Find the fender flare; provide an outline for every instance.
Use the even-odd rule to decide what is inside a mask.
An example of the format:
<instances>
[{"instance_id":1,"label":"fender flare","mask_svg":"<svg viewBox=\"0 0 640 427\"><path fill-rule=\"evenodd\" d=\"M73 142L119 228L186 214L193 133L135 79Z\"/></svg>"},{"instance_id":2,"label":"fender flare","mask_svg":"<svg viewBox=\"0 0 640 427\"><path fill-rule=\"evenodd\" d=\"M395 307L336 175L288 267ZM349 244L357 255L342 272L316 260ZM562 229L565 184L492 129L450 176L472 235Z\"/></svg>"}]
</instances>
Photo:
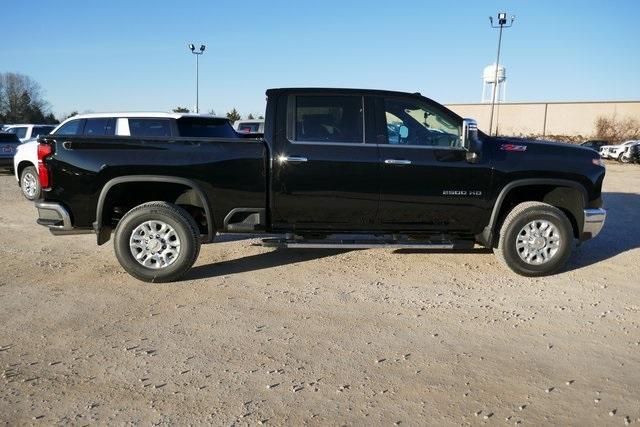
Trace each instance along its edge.
<instances>
[{"instance_id":1,"label":"fender flare","mask_svg":"<svg viewBox=\"0 0 640 427\"><path fill-rule=\"evenodd\" d=\"M508 183L504 186L498 195L494 204L489 223L484 229L480 235L476 236L479 241L488 248L492 245L499 214L503 203L510 191L519 187L535 185L555 185L559 187L569 187L578 190L582 196L583 209L586 206L588 199L587 191L583 185L578 182L564 179L548 178L530 178L516 180ZM580 227L580 221L578 221L578 227Z\"/></svg>"},{"instance_id":2,"label":"fender flare","mask_svg":"<svg viewBox=\"0 0 640 427\"><path fill-rule=\"evenodd\" d=\"M119 184L135 182L159 182L180 184L189 187L194 190L202 203L205 213L207 221L207 237L205 242L212 242L215 236L215 226L208 198L205 193L195 181L189 179L178 177L158 175L132 175L128 176L123 176L111 179L103 186L98 199L96 210L96 219L94 226L97 236L99 245L109 240L109 236L103 236L101 232L104 228L102 222L104 204L111 189Z\"/></svg>"}]
</instances>

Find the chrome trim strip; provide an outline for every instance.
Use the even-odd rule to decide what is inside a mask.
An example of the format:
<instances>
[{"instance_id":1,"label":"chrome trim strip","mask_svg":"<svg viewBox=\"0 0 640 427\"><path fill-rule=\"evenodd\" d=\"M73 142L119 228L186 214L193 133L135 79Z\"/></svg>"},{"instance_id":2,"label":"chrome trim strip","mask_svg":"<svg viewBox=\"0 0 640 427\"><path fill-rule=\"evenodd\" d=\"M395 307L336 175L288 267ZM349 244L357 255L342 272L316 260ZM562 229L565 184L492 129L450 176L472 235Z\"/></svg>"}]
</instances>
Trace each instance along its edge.
<instances>
[{"instance_id":1,"label":"chrome trim strip","mask_svg":"<svg viewBox=\"0 0 640 427\"><path fill-rule=\"evenodd\" d=\"M595 209L584 209L584 215L583 234L589 234L591 238L595 237L599 234L603 227L606 219L606 210L601 208Z\"/></svg>"}]
</instances>

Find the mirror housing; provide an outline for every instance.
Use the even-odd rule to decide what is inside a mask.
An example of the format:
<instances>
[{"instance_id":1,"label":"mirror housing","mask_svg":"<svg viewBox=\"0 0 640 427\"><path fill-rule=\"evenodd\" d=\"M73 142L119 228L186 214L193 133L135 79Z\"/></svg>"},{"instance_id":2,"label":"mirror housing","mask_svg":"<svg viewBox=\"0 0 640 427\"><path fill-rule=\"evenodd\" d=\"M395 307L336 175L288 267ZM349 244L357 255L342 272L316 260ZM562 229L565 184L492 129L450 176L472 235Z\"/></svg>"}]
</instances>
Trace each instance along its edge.
<instances>
[{"instance_id":1,"label":"mirror housing","mask_svg":"<svg viewBox=\"0 0 640 427\"><path fill-rule=\"evenodd\" d=\"M478 130L477 123L474 119L464 118L462 126L462 145L466 152L466 160L470 163L478 163L480 160L482 149L482 143L478 136Z\"/></svg>"}]
</instances>

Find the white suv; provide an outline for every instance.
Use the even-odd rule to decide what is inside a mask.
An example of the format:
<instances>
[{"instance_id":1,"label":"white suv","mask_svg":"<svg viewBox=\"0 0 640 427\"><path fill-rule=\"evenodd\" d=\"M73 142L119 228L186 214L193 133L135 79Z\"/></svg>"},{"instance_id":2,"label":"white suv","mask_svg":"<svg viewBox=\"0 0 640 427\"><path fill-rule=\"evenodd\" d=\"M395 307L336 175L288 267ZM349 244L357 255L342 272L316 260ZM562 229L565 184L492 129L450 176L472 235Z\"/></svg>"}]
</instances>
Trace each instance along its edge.
<instances>
[{"instance_id":1,"label":"white suv","mask_svg":"<svg viewBox=\"0 0 640 427\"><path fill-rule=\"evenodd\" d=\"M56 126L55 125L37 124L17 124L13 125L5 125L3 130L3 132L16 134L22 143L29 140L29 139L36 138L41 135L45 135L50 133Z\"/></svg>"},{"instance_id":2,"label":"white suv","mask_svg":"<svg viewBox=\"0 0 640 427\"><path fill-rule=\"evenodd\" d=\"M201 115L177 113L149 112L97 113L76 115L69 118L53 129L50 134L61 135L81 135L90 137L119 136L146 136L153 137L194 136L188 134L195 132L205 132L205 136L220 137L238 137L227 119L208 115ZM14 167L15 175L25 197L31 201L40 198L40 188L38 172L37 139L33 139L18 146L14 159ZM180 119L186 119L188 124L193 121L197 123L178 130Z\"/></svg>"}]
</instances>

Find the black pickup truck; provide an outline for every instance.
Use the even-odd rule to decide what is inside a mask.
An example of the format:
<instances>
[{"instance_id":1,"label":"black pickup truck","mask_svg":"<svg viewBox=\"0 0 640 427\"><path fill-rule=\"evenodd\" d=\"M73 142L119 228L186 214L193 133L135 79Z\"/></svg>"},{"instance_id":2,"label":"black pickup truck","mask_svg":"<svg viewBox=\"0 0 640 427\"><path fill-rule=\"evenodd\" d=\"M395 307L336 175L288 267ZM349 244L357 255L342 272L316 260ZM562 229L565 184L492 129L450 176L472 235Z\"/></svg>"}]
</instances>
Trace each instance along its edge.
<instances>
[{"instance_id":1,"label":"black pickup truck","mask_svg":"<svg viewBox=\"0 0 640 427\"><path fill-rule=\"evenodd\" d=\"M596 151L560 143L490 137L477 130L477 124L418 94L372 90L300 88L268 90L264 138L258 139L180 137L70 136L52 134L39 139L39 173L44 192L37 204L40 224L49 227L53 235L96 233L98 245L106 243L114 232L115 252L120 264L132 275L144 281L175 281L194 264L202 243L213 242L217 233L279 233L283 238L263 240L268 245L302 248L347 248L396 247L449 249L479 245L492 249L514 272L528 276L548 275L564 267L575 243L597 236L606 218L600 191L606 171Z\"/></svg>"}]
</instances>

